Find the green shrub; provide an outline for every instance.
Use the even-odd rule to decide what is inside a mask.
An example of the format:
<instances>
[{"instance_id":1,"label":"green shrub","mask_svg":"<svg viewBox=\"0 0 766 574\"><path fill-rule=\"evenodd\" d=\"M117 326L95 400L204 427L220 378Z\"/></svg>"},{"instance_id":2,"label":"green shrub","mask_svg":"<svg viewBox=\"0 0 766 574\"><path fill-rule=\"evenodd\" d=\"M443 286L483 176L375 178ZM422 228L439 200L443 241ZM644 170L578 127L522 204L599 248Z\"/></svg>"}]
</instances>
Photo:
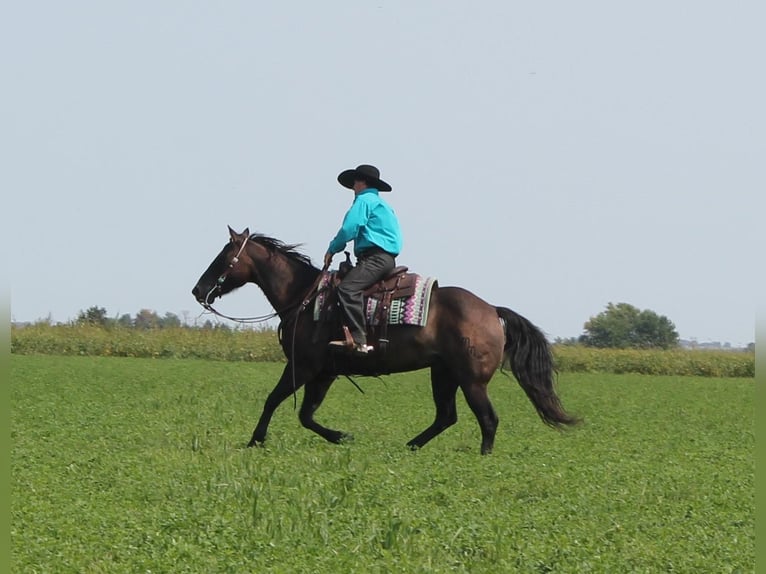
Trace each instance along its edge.
<instances>
[{"instance_id":1,"label":"green shrub","mask_svg":"<svg viewBox=\"0 0 766 574\"><path fill-rule=\"evenodd\" d=\"M284 356L275 330L244 330L180 328L150 329L146 330L118 327L107 328L93 325L35 325L22 328L12 328L11 339L11 352L19 354L82 355L154 358L198 358L233 361L284 361Z\"/></svg>"},{"instance_id":2,"label":"green shrub","mask_svg":"<svg viewBox=\"0 0 766 574\"><path fill-rule=\"evenodd\" d=\"M636 373L654 375L680 375L714 377L754 377L755 367L755 353L741 351L655 350L600 349L566 345L554 345L554 354L558 370L564 372Z\"/></svg>"},{"instance_id":3,"label":"green shrub","mask_svg":"<svg viewBox=\"0 0 766 574\"><path fill-rule=\"evenodd\" d=\"M234 361L284 362L285 358L275 330L172 328L142 330L116 326L108 327L93 325L52 325L40 324L21 328L11 327L11 353L21 354L111 356L152 358L194 358ZM755 377L755 356L753 352L681 350L635 350L601 349L567 345L554 345L554 353L558 371L563 372L612 373L636 373L652 375L682 375L712 377Z\"/></svg>"}]
</instances>

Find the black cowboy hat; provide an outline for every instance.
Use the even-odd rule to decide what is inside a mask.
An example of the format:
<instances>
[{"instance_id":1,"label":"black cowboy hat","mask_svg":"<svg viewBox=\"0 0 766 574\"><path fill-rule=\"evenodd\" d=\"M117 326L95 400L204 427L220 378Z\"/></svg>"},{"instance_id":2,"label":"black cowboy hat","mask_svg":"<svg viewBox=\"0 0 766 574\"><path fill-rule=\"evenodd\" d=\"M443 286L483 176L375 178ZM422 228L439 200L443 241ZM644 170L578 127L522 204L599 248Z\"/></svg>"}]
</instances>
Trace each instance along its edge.
<instances>
[{"instance_id":1,"label":"black cowboy hat","mask_svg":"<svg viewBox=\"0 0 766 574\"><path fill-rule=\"evenodd\" d=\"M391 186L387 183L380 179L380 173L378 169L371 165L362 164L355 169L346 170L340 173L337 179L341 185L347 188L353 189L354 180L363 180L367 181L369 185L381 191L388 192L392 190Z\"/></svg>"}]
</instances>

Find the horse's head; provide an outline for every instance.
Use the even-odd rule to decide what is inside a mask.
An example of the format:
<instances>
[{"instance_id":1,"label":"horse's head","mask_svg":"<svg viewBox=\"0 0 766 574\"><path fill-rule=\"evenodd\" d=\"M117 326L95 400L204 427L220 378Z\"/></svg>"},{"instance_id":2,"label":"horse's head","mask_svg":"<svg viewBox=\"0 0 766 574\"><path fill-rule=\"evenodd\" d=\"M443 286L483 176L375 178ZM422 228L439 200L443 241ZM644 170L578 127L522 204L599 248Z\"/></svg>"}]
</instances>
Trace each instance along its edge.
<instances>
[{"instance_id":1,"label":"horse's head","mask_svg":"<svg viewBox=\"0 0 766 574\"><path fill-rule=\"evenodd\" d=\"M235 232L229 226L230 240L212 262L192 290L192 294L198 302L204 306L211 305L215 299L224 295L242 286L250 279L252 262L248 256L245 248L251 235L247 227L241 234Z\"/></svg>"}]
</instances>

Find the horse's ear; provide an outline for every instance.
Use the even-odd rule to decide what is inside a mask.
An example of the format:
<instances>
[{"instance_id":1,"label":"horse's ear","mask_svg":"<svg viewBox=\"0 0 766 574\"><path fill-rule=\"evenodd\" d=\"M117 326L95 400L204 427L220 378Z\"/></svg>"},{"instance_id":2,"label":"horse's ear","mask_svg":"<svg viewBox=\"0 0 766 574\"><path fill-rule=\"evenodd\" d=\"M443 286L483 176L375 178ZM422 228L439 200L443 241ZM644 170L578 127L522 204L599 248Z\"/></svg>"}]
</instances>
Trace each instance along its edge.
<instances>
[{"instance_id":1,"label":"horse's ear","mask_svg":"<svg viewBox=\"0 0 766 574\"><path fill-rule=\"evenodd\" d=\"M238 240L239 236L230 226L227 226L230 234L230 241L235 244Z\"/></svg>"},{"instance_id":2,"label":"horse's ear","mask_svg":"<svg viewBox=\"0 0 766 574\"><path fill-rule=\"evenodd\" d=\"M244 231L240 235L236 232L229 226L227 226L230 234L230 241L233 243L239 243L250 236L249 227L246 227Z\"/></svg>"}]
</instances>

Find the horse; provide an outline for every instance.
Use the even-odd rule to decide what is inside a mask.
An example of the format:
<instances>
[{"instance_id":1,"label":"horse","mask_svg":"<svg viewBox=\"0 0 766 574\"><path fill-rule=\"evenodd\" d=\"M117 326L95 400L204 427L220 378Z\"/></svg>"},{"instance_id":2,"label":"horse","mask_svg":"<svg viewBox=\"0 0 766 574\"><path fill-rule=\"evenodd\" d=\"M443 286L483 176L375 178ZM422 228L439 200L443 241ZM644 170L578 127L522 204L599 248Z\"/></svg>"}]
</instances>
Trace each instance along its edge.
<instances>
[{"instance_id":1,"label":"horse","mask_svg":"<svg viewBox=\"0 0 766 574\"><path fill-rule=\"evenodd\" d=\"M278 333L287 361L281 376L268 396L248 446L263 446L268 427L277 406L305 386L298 417L301 425L334 444L352 438L347 433L322 426L313 418L333 382L340 376L372 376L430 368L431 389L436 411L433 422L406 445L417 450L457 422L456 395L459 387L478 422L481 432L481 454L492 453L499 418L488 396L488 384L496 371L509 368L545 424L561 429L577 425L581 421L564 409L554 387L556 373L551 348L543 333L527 319L508 308L491 305L462 287L433 285L425 326L393 325L388 327L386 351L377 348L364 356L332 350L328 344L340 327L329 322L316 322L310 303L316 294L321 276L327 272L312 265L310 258L299 251L300 244L287 244L277 239L245 230L239 234L229 227L229 240L201 276L191 292L199 304L213 312L213 301L251 282L260 288L280 319Z\"/></svg>"}]
</instances>

